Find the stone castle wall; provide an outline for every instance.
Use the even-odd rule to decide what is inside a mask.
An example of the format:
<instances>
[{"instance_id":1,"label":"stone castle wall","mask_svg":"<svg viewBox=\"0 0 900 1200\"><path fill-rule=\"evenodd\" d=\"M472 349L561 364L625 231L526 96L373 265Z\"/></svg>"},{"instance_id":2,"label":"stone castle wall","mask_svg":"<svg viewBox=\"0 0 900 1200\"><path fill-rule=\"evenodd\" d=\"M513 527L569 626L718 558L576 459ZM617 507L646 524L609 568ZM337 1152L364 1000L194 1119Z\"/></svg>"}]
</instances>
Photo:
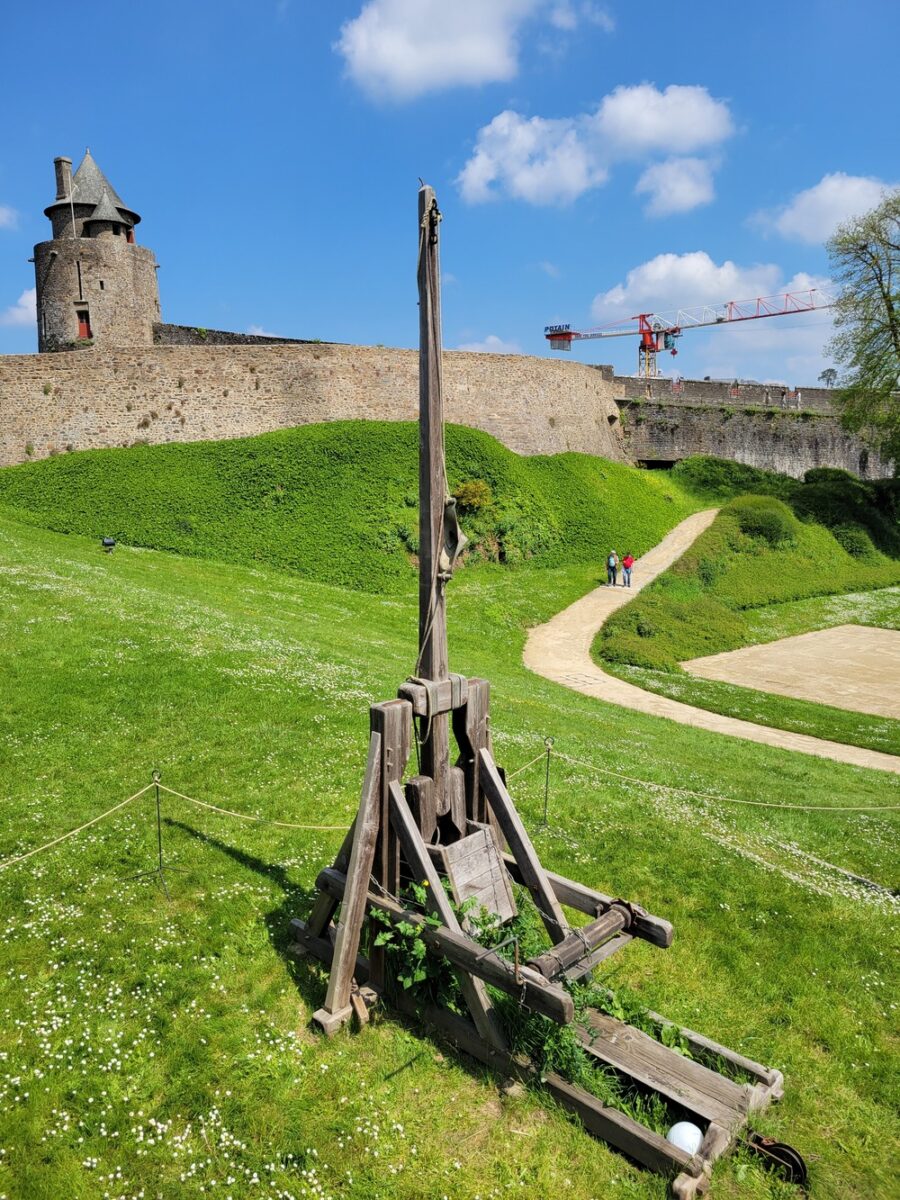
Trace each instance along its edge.
<instances>
[{"instance_id":1,"label":"stone castle wall","mask_svg":"<svg viewBox=\"0 0 900 1200\"><path fill-rule=\"evenodd\" d=\"M91 349L42 355L0 356L0 466L69 450L241 437L304 424L351 418L392 420L415 419L418 409L418 355L416 351L315 343L211 346L159 346L142 349ZM449 352L444 357L445 419L485 430L519 454L547 454L571 450L622 460L626 458L611 374L585 365L531 357Z\"/></svg>"},{"instance_id":2,"label":"stone castle wall","mask_svg":"<svg viewBox=\"0 0 900 1200\"><path fill-rule=\"evenodd\" d=\"M703 406L696 402L661 402L642 400L621 403L627 452L635 461L658 465L675 462L694 454L708 454L800 478L810 468L825 466L842 468L866 480L891 475L891 468L855 436L843 429L836 417L805 408L806 392L803 388L804 410L742 406Z\"/></svg>"}]
</instances>

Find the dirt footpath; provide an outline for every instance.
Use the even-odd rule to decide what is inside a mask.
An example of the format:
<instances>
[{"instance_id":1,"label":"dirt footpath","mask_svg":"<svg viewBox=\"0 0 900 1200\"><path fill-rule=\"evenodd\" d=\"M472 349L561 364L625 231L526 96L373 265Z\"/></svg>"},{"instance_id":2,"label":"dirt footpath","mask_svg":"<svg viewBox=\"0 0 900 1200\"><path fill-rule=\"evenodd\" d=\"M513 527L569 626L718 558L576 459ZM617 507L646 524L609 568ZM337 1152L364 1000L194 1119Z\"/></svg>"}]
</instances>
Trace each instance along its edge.
<instances>
[{"instance_id":1,"label":"dirt footpath","mask_svg":"<svg viewBox=\"0 0 900 1200\"><path fill-rule=\"evenodd\" d=\"M693 675L864 713L900 719L900 631L848 624L688 661L681 666Z\"/></svg>"},{"instance_id":2,"label":"dirt footpath","mask_svg":"<svg viewBox=\"0 0 900 1200\"><path fill-rule=\"evenodd\" d=\"M647 691L603 672L590 658L590 647L596 634L608 616L675 561L712 522L718 510L709 510L691 515L667 535L665 539L635 563L632 589L599 587L544 624L529 631L524 654L525 665L539 675L598 699L703 729L851 764L900 774L900 757L884 753L767 727L703 710ZM605 569L601 560L597 569Z\"/></svg>"}]
</instances>

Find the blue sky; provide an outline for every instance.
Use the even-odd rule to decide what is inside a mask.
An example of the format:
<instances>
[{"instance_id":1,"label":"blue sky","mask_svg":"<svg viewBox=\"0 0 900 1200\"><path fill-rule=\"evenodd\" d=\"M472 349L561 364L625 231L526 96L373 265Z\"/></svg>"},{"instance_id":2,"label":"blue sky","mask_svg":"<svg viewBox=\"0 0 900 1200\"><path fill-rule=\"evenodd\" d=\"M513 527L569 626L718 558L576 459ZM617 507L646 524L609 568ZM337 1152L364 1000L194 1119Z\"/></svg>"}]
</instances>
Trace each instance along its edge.
<instances>
[{"instance_id":1,"label":"blue sky","mask_svg":"<svg viewBox=\"0 0 900 1200\"><path fill-rule=\"evenodd\" d=\"M822 283L829 275L823 243L837 221L876 203L883 188L898 183L896 49L900 41L900 5L891 0L651 6L586 0L242 0L160 0L144 5L50 3L11 6L3 18L0 52L8 104L0 145L0 353L34 352L32 246L50 235L43 209L54 198L53 156L67 154L78 164L86 145L126 203L143 215L137 239L156 250L164 319L175 323L367 344L414 346L418 332L415 299L416 194L420 175L435 187L443 211L444 345L548 354L542 326L567 321L577 330L641 312L739 299ZM813 383L827 362L828 313L819 312L684 335L679 356L659 360L666 372ZM636 345L622 339L580 344L571 358L635 370Z\"/></svg>"}]
</instances>

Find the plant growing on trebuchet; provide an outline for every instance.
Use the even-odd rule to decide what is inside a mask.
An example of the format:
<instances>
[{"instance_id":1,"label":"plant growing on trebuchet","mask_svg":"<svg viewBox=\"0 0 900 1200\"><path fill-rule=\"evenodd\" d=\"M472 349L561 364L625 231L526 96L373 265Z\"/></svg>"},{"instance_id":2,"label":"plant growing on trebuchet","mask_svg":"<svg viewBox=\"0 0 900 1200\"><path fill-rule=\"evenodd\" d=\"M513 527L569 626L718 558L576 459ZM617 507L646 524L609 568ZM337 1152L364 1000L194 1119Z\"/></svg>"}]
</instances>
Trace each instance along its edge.
<instances>
[{"instance_id":1,"label":"plant growing on trebuchet","mask_svg":"<svg viewBox=\"0 0 900 1200\"><path fill-rule=\"evenodd\" d=\"M492 755L488 681L450 672L447 639L446 590L467 540L457 523L457 499L450 495L444 454L438 253L439 210L432 189L424 184L419 194L420 435L419 440L419 651L413 670L394 699L371 706L369 751L358 812L331 867L319 873L311 912L292 922L298 954L311 954L330 969L326 997L313 1019L326 1034L334 1034L355 1015L361 1026L379 998L436 1029L459 1048L506 1077L537 1082L579 1119L587 1130L651 1169L673 1176L677 1200L689 1200L707 1190L713 1162L729 1148L754 1112L782 1094L782 1075L685 1030L678 1034L690 1048L713 1053L750 1075L753 1084L743 1085L582 999L577 1021L573 986L637 937L663 949L672 944L672 926L631 901L615 898L545 870ZM648 1116L666 1112L671 1103L692 1116L698 1140L693 1153L662 1136ZM614 1076L625 1092L649 1096L639 1111L612 1103ZM543 928L540 941L526 938L518 906ZM413 736L418 746L418 772L404 779ZM587 922L573 927L562 906L585 914ZM604 1097L578 1081L603 1080ZM517 904L514 883L528 893ZM565 1062L568 1079L552 1064Z\"/></svg>"}]
</instances>

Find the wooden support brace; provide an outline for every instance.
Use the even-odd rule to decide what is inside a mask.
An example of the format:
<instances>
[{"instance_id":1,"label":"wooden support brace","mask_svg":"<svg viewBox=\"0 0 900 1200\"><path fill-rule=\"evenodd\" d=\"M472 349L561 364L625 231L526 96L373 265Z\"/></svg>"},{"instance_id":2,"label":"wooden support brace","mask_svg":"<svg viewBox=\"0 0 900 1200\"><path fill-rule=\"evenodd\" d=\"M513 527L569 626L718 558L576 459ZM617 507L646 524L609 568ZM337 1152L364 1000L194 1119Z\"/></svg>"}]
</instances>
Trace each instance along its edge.
<instances>
[{"instance_id":1,"label":"wooden support brace","mask_svg":"<svg viewBox=\"0 0 900 1200\"><path fill-rule=\"evenodd\" d=\"M425 847L399 784L395 782L390 785L391 815L406 859L414 876L427 885L429 908L439 916L444 926L455 933L462 934L461 929L443 887L442 881ZM505 1039L484 982L462 970L457 970L456 974L465 1000L479 1033L495 1046L505 1046Z\"/></svg>"},{"instance_id":2,"label":"wooden support brace","mask_svg":"<svg viewBox=\"0 0 900 1200\"><path fill-rule=\"evenodd\" d=\"M316 898L308 920L306 924L311 933L317 936L321 936L332 921L337 908L337 903L334 898L325 893L320 892ZM354 818L346 835L333 865L336 870L346 873L348 868L355 834L356 822Z\"/></svg>"},{"instance_id":3,"label":"wooden support brace","mask_svg":"<svg viewBox=\"0 0 900 1200\"><path fill-rule=\"evenodd\" d=\"M521 879L531 893L546 928L554 944L562 942L570 932L568 924L527 832L507 791L489 751L483 748L479 751L481 784L521 873Z\"/></svg>"},{"instance_id":4,"label":"wooden support brace","mask_svg":"<svg viewBox=\"0 0 900 1200\"><path fill-rule=\"evenodd\" d=\"M483 949L464 934L455 932L444 926L431 927L420 914L407 910L386 897L370 892L367 901L368 906L384 913L391 924L409 923L421 929L421 936L427 947L446 958L450 963L515 997L523 1006L550 1018L560 1024L567 1024L574 1019L574 1006L572 998L566 991L525 966L521 967L518 977L512 964L494 951ZM329 868L321 872L317 880L318 887L340 897L346 885L345 877Z\"/></svg>"},{"instance_id":5,"label":"wooden support brace","mask_svg":"<svg viewBox=\"0 0 900 1200\"><path fill-rule=\"evenodd\" d=\"M351 987L375 853L380 821L382 740L379 733L373 732L370 736L368 760L359 809L355 824L355 834L346 876L347 880L340 921L337 929L332 967L324 1006L312 1018L330 1035L351 1016Z\"/></svg>"}]
</instances>

